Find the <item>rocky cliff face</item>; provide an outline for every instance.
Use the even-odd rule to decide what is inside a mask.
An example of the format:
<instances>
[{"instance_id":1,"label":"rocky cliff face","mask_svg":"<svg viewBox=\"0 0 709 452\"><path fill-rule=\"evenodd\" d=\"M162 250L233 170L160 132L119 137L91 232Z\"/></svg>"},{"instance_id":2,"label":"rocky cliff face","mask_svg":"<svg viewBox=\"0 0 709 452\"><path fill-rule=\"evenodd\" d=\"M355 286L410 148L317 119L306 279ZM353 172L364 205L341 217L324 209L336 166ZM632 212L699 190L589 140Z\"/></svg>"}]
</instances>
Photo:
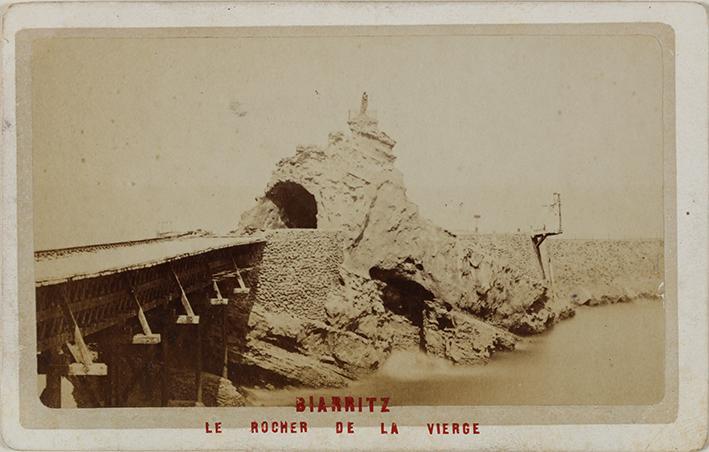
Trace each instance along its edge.
<instances>
[{"instance_id":1,"label":"rocky cliff face","mask_svg":"<svg viewBox=\"0 0 709 452\"><path fill-rule=\"evenodd\" d=\"M364 112L348 122L350 133L331 133L327 146L299 146L294 156L278 163L262 197L253 208L242 215L239 231L243 234L255 229L292 228L312 228L341 231L343 255L341 289L331 295L325 307L326 317L322 323L298 317L279 322L296 329L285 334L292 339L289 352L314 358L325 369L321 374L332 374L321 384L331 384L341 378L354 378L377 367L393 348L416 347L460 363L483 362L494 350L513 348L516 334L530 334L542 331L558 320L562 307L551 306L544 283L486 255L482 250L458 240L456 236L420 216L417 206L408 200L401 173L395 167L394 140L378 129L378 123ZM265 309L254 318L250 344L264 342L274 346L278 341L268 339L278 321ZM273 368L281 350L253 347L246 354L252 365ZM320 384L318 378L295 378L310 384ZM293 369L280 369L277 373L294 375Z\"/></svg>"}]
</instances>

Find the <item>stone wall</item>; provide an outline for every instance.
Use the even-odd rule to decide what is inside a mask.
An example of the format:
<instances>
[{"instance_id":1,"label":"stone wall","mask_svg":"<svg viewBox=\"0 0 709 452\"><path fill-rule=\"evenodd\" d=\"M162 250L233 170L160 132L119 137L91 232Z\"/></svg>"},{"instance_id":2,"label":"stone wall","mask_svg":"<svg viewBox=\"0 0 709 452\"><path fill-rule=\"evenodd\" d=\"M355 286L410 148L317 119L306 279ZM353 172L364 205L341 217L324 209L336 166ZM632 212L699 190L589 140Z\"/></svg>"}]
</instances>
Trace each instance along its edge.
<instances>
[{"instance_id":1,"label":"stone wall","mask_svg":"<svg viewBox=\"0 0 709 452\"><path fill-rule=\"evenodd\" d=\"M664 280L664 246L662 240L578 240L551 238L545 243L552 258L554 284L557 295L578 304L594 304L625 301L635 298L649 298L658 297L662 291L660 285Z\"/></svg>"},{"instance_id":2,"label":"stone wall","mask_svg":"<svg viewBox=\"0 0 709 452\"><path fill-rule=\"evenodd\" d=\"M266 236L267 242L263 248L259 263L252 277L252 291L256 304L268 311L276 313L284 312L302 319L324 321L326 317L325 303L334 292L341 290L340 277L340 267L343 261L342 238L339 232L314 229L279 229L268 231Z\"/></svg>"},{"instance_id":3,"label":"stone wall","mask_svg":"<svg viewBox=\"0 0 709 452\"><path fill-rule=\"evenodd\" d=\"M533 278L541 278L542 276L534 251L532 241L529 234L458 234L459 240L463 241L466 245L474 249L478 249L495 259L501 264L509 266Z\"/></svg>"},{"instance_id":4,"label":"stone wall","mask_svg":"<svg viewBox=\"0 0 709 452\"><path fill-rule=\"evenodd\" d=\"M625 240L579 239L567 239L562 236L547 238L541 247L546 269L548 256L551 256L555 295L567 302L579 304L594 304L619 301L640 297L653 297L659 295L658 287L663 280L664 259L663 240ZM459 234L459 240L469 247L479 249L498 261L535 278L542 278L529 235L525 234Z\"/></svg>"}]
</instances>

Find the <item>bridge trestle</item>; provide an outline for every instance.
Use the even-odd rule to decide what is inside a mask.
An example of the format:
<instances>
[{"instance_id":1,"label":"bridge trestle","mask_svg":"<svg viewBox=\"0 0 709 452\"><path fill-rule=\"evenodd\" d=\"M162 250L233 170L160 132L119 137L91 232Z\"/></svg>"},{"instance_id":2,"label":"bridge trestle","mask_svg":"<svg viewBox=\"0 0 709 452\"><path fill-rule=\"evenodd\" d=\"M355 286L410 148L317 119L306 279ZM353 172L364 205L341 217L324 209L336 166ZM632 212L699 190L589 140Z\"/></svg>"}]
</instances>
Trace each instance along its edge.
<instances>
[{"instance_id":1,"label":"bridge trestle","mask_svg":"<svg viewBox=\"0 0 709 452\"><path fill-rule=\"evenodd\" d=\"M74 387L72 394L79 407L159 406L204 406L204 379L208 377L208 391L230 386L228 357L229 353L227 318L229 304L241 302L250 292L241 273L245 269L251 270L250 260L255 255L248 245L241 249L224 249L176 260L159 265L129 270L37 288L38 373L46 375L46 384L40 398L47 407L62 407L62 381L68 380ZM204 352L217 359L212 359L205 373ZM210 393L207 398L212 403L223 398ZM205 329L211 332L208 340L204 335Z\"/></svg>"}]
</instances>

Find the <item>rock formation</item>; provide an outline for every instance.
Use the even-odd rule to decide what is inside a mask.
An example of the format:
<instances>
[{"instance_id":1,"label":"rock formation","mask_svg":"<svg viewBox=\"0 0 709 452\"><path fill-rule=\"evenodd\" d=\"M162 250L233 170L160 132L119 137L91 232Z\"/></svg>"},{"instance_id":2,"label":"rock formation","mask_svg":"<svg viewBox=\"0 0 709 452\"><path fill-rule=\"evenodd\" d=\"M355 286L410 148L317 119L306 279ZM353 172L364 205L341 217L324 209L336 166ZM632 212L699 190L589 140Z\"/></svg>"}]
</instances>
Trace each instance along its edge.
<instances>
[{"instance_id":1,"label":"rock formation","mask_svg":"<svg viewBox=\"0 0 709 452\"><path fill-rule=\"evenodd\" d=\"M202 372L201 376L203 404L206 406L227 407L236 407L245 405L245 398L237 390L228 379L206 372ZM194 399L195 389L194 382L195 376L193 372L172 369L169 377L170 397L172 401L190 401Z\"/></svg>"},{"instance_id":2,"label":"rock formation","mask_svg":"<svg viewBox=\"0 0 709 452\"><path fill-rule=\"evenodd\" d=\"M330 295L322 322L294 316L286 320L256 306L250 322L252 328L244 356L248 363L308 384L321 385L343 384L347 380L378 367L393 348L416 347L459 363L474 363L486 360L495 350L513 348L517 335L542 332L557 320L562 308L551 303L544 283L486 255L482 250L464 243L453 234L435 225L421 216L417 206L408 200L401 173L395 167L394 140L378 128L378 122L367 114L365 100L360 113L348 121L350 133L330 133L327 146L298 146L295 155L278 163L262 197L253 208L242 215L239 232L279 228L311 228L342 231L341 290ZM300 376L296 365L278 369L285 361L283 353L294 353L315 360L319 364L308 367L321 377ZM289 345L284 345L284 337L288 337Z\"/></svg>"}]
</instances>

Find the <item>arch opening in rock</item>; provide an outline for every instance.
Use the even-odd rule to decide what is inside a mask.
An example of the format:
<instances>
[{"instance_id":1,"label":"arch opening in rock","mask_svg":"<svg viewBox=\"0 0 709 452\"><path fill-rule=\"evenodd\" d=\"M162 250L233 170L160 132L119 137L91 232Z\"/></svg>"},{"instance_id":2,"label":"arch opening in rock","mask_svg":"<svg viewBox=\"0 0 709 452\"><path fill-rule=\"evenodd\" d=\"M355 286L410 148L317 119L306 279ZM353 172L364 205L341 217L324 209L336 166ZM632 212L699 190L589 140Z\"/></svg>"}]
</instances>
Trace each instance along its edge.
<instances>
[{"instance_id":1,"label":"arch opening in rock","mask_svg":"<svg viewBox=\"0 0 709 452\"><path fill-rule=\"evenodd\" d=\"M400 275L391 270L382 269L378 267L372 267L369 272L371 278L381 281L385 283L381 295L383 304L385 308L393 313L404 317L410 321L419 330L419 345L422 350L425 346L424 331L424 316L427 308L426 304L426 300L434 300L434 294L418 283Z\"/></svg>"},{"instance_id":2,"label":"arch opening in rock","mask_svg":"<svg viewBox=\"0 0 709 452\"><path fill-rule=\"evenodd\" d=\"M279 210L282 223L288 228L301 228L312 229L317 228L317 204L314 196L301 185L294 182L288 181L276 183L266 194L266 197L276 205Z\"/></svg>"}]
</instances>

